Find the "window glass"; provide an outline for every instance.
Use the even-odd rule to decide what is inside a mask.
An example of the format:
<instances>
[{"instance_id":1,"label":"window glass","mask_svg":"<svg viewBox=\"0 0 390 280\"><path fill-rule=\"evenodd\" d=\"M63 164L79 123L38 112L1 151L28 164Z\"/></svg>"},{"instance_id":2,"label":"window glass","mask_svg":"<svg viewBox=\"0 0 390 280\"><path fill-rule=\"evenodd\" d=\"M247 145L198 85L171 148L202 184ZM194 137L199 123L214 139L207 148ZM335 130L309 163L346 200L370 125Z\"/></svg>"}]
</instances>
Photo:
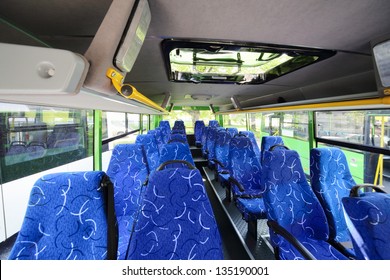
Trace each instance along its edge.
<instances>
[{"instance_id":1,"label":"window glass","mask_svg":"<svg viewBox=\"0 0 390 280\"><path fill-rule=\"evenodd\" d=\"M208 125L209 120L213 120L215 119L215 115L209 110L200 110L195 107L182 107L181 110L172 110L169 115L165 115L163 116L163 120L168 120L172 129L176 120L180 120L184 121L184 124L186 128L186 133L189 134L194 134L194 125L196 120L203 120L206 126Z\"/></svg>"},{"instance_id":2,"label":"window glass","mask_svg":"<svg viewBox=\"0 0 390 280\"><path fill-rule=\"evenodd\" d=\"M90 110L82 110L10 104L0 104L0 123L1 145L0 153L1 159L1 175L3 183L71 162L87 157L92 155L93 127L93 112Z\"/></svg>"},{"instance_id":3,"label":"window glass","mask_svg":"<svg viewBox=\"0 0 390 280\"><path fill-rule=\"evenodd\" d=\"M349 143L366 146L367 151L372 147L389 150L390 130L390 110L361 110L359 111L343 111L321 112L316 112L315 116L316 120L316 135L319 141L324 139L340 142L340 146L344 143ZM350 149L342 147L342 149L346 155L351 172L357 184L367 183L384 185L387 190L390 190L390 155L366 151Z\"/></svg>"},{"instance_id":4,"label":"window glass","mask_svg":"<svg viewBox=\"0 0 390 280\"><path fill-rule=\"evenodd\" d=\"M234 127L238 129L238 131L245 131L247 130L246 119L246 114L242 113L243 114L235 114L227 115L223 115L223 123L225 128Z\"/></svg>"},{"instance_id":5,"label":"window glass","mask_svg":"<svg viewBox=\"0 0 390 280\"><path fill-rule=\"evenodd\" d=\"M208 42L204 41L200 42L173 40L164 40L162 44L165 60L169 70L169 80L179 82L204 83L225 83L248 84L260 84L271 80L334 55L335 51L303 48L293 46L261 45L238 43Z\"/></svg>"},{"instance_id":6,"label":"window glass","mask_svg":"<svg viewBox=\"0 0 390 280\"><path fill-rule=\"evenodd\" d=\"M140 129L140 118L138 114L133 114L113 112L103 112L102 117L103 134L102 135L103 139L108 139L114 137L120 137L120 138L109 142L108 146L103 146L103 151L106 151L108 149L112 150L114 146L118 144L135 143L136 137L140 132L137 132L121 137L120 136L129 132Z\"/></svg>"},{"instance_id":7,"label":"window glass","mask_svg":"<svg viewBox=\"0 0 390 280\"><path fill-rule=\"evenodd\" d=\"M382 148L389 149L390 131L390 110L369 110L365 111L344 111L322 112L316 112L316 121L317 125L316 130L316 136L320 138L352 143Z\"/></svg>"}]
</instances>

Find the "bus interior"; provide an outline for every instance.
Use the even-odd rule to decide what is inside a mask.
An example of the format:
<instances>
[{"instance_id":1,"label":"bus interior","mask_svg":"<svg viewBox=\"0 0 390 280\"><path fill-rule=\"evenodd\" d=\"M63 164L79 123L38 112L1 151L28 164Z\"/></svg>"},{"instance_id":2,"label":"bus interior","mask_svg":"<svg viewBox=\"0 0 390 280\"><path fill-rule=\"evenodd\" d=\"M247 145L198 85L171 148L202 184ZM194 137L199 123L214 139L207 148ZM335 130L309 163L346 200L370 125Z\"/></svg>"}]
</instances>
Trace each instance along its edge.
<instances>
[{"instance_id":1,"label":"bus interior","mask_svg":"<svg viewBox=\"0 0 390 280\"><path fill-rule=\"evenodd\" d=\"M344 153L353 181L357 184L380 185L383 191L390 192L390 16L390 2L386 0L345 0L339 1L305 0L295 1L237 0L108 0L40 1L2 0L0 4L0 195L0 258L6 260L21 228L32 186L42 176L57 172L108 171L114 147L136 143L139 135L146 135L160 127L161 121L168 121L172 130L180 119L184 125L186 138L196 167L200 172L221 235L223 259L270 260L289 257L273 240L275 234L270 232L266 214L251 220L239 210L237 197L229 198L234 188L224 186L218 176L216 163L211 163L201 151L205 142L198 143L196 121L203 121L206 127L217 121L219 127L248 131L254 135L252 145L261 150L263 137L281 137L284 145L299 156L305 181L311 183L312 149L336 147ZM262 168L273 163L261 160ZM304 258L312 255L298 250ZM346 254L348 258L360 258L354 255ZM390 244L389 238L383 242Z\"/></svg>"}]
</instances>

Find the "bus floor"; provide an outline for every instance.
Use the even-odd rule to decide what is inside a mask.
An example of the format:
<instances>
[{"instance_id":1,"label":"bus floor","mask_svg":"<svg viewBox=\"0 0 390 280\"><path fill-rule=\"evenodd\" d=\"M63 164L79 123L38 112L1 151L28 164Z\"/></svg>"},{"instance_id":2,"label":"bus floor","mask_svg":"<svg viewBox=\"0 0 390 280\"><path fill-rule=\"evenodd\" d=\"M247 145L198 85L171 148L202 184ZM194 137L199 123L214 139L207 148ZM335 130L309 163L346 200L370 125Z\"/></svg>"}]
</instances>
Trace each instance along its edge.
<instances>
[{"instance_id":1,"label":"bus floor","mask_svg":"<svg viewBox=\"0 0 390 280\"><path fill-rule=\"evenodd\" d=\"M258 220L257 227L258 236L255 238L249 233L247 224L242 218L242 216L233 202L229 202L226 198L226 194L225 189L221 187L220 183L214 180L214 172L204 165L202 168L203 173L206 178L205 184L208 195L211 202L218 225L223 243L228 245L224 246L225 259L241 259L264 260L275 260L272 247L269 242L269 230L265 220Z\"/></svg>"}]
</instances>

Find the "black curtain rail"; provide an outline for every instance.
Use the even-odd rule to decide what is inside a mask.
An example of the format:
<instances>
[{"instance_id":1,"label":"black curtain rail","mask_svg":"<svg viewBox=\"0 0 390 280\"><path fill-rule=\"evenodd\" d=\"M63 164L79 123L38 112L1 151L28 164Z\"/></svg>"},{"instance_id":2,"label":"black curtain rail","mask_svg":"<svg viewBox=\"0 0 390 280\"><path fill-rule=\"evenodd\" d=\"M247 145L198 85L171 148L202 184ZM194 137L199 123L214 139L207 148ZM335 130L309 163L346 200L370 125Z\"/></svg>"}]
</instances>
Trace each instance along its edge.
<instances>
[{"instance_id":1,"label":"black curtain rail","mask_svg":"<svg viewBox=\"0 0 390 280\"><path fill-rule=\"evenodd\" d=\"M357 144L348 142L344 142L335 140L328 139L315 137L315 140L318 144L318 142L330 145L342 147L357 150L361 150L359 151L374 153L386 155L390 155L390 150L388 149L383 148L374 146L370 146L362 144Z\"/></svg>"},{"instance_id":2,"label":"black curtain rail","mask_svg":"<svg viewBox=\"0 0 390 280\"><path fill-rule=\"evenodd\" d=\"M138 129L136 130L135 130L121 134L113 137L107 138L102 140L102 145L107 144L111 142L122 138L135 133L140 131L142 130Z\"/></svg>"}]
</instances>

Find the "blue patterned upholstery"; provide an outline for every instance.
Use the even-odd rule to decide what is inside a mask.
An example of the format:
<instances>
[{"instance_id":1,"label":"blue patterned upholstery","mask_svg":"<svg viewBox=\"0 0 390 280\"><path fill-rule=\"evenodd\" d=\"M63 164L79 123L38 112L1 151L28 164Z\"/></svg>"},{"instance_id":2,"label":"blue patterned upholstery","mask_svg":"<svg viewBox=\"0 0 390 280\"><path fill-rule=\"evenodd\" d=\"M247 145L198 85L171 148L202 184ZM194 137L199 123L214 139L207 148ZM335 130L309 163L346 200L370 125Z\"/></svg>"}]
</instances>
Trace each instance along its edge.
<instances>
[{"instance_id":1,"label":"blue patterned upholstery","mask_svg":"<svg viewBox=\"0 0 390 280\"><path fill-rule=\"evenodd\" d=\"M184 121L180 120L176 120L174 123L173 130L179 130L183 131L184 134L186 134L185 128Z\"/></svg>"},{"instance_id":2,"label":"blue patterned upholstery","mask_svg":"<svg viewBox=\"0 0 390 280\"><path fill-rule=\"evenodd\" d=\"M208 164L211 170L212 169L214 168L214 164L213 159L215 159L215 146L217 138L217 134L218 130L224 130L223 128L217 127L210 127L209 131L208 129L207 140L207 152L206 150L208 160Z\"/></svg>"},{"instance_id":3,"label":"blue patterned upholstery","mask_svg":"<svg viewBox=\"0 0 390 280\"><path fill-rule=\"evenodd\" d=\"M201 140L202 136L203 129L205 126L205 125L203 120L198 120L196 122L195 120L194 130L195 140L195 144L198 148L199 147L201 146L202 138Z\"/></svg>"},{"instance_id":4,"label":"blue patterned upholstery","mask_svg":"<svg viewBox=\"0 0 390 280\"><path fill-rule=\"evenodd\" d=\"M258 159L255 154L252 143L248 137L241 136L239 137L233 137L230 142L229 156L230 166L230 172L233 177L240 183L244 186L246 192L241 192L235 185L233 188L233 194L238 195L245 194L252 195L258 195L263 192L260 187L261 171L261 166Z\"/></svg>"},{"instance_id":5,"label":"blue patterned upholstery","mask_svg":"<svg viewBox=\"0 0 390 280\"><path fill-rule=\"evenodd\" d=\"M169 168L161 171L157 171L151 175L142 206L142 210L131 241L128 255L128 259L139 259L188 260L202 260L223 259L222 246L219 232L210 203L206 194L199 170L183 168Z\"/></svg>"},{"instance_id":6,"label":"blue patterned upholstery","mask_svg":"<svg viewBox=\"0 0 390 280\"><path fill-rule=\"evenodd\" d=\"M101 260L107 258L107 224L105 198L101 185L101 181L105 175L104 172L87 172L61 173L46 175L39 179L32 188L25 217L20 231L8 259L29 260L90 260L97 259Z\"/></svg>"},{"instance_id":7,"label":"blue patterned upholstery","mask_svg":"<svg viewBox=\"0 0 390 280\"><path fill-rule=\"evenodd\" d=\"M171 130L170 124L169 121L165 120L165 121L163 120L159 122L159 127L161 127L165 129L170 132Z\"/></svg>"},{"instance_id":8,"label":"blue patterned upholstery","mask_svg":"<svg viewBox=\"0 0 390 280\"><path fill-rule=\"evenodd\" d=\"M206 128L205 126L202 132L202 135L201 140L202 148L201 146L202 154L203 158L207 159L207 143L208 133L210 129L210 128L208 125Z\"/></svg>"},{"instance_id":9,"label":"blue patterned upholstery","mask_svg":"<svg viewBox=\"0 0 390 280\"><path fill-rule=\"evenodd\" d=\"M219 125L218 121L216 120L209 120L209 122L208 126L211 127L218 127Z\"/></svg>"},{"instance_id":10,"label":"blue patterned upholstery","mask_svg":"<svg viewBox=\"0 0 390 280\"><path fill-rule=\"evenodd\" d=\"M168 121L160 121L159 127L158 128L161 132L162 141L164 144L168 142L170 137L171 131L170 125Z\"/></svg>"},{"instance_id":11,"label":"blue patterned upholstery","mask_svg":"<svg viewBox=\"0 0 390 280\"><path fill-rule=\"evenodd\" d=\"M168 144L169 143L175 142L188 143L187 138L185 134L171 134L169 138Z\"/></svg>"},{"instance_id":12,"label":"blue patterned upholstery","mask_svg":"<svg viewBox=\"0 0 390 280\"><path fill-rule=\"evenodd\" d=\"M173 128L171 131L171 135L174 134L181 134L186 135L186 134L185 130L176 128Z\"/></svg>"},{"instance_id":13,"label":"blue patterned upholstery","mask_svg":"<svg viewBox=\"0 0 390 280\"><path fill-rule=\"evenodd\" d=\"M177 142L167 144L163 145L162 149L161 149L159 165L160 165L167 161L172 160L184 160L190 163L195 166L190 149L188 144ZM173 164L168 167L182 167L182 164L178 163L177 164Z\"/></svg>"},{"instance_id":14,"label":"blue patterned upholstery","mask_svg":"<svg viewBox=\"0 0 390 280\"><path fill-rule=\"evenodd\" d=\"M370 193L364 193L357 197L345 197L341 199L348 218L347 219L348 226L350 230L357 259L390 260L390 195L383 193L374 192Z\"/></svg>"},{"instance_id":15,"label":"blue patterned upholstery","mask_svg":"<svg viewBox=\"0 0 390 280\"><path fill-rule=\"evenodd\" d=\"M344 197L348 197L351 189L356 184L351 175L345 155L339 148L315 148L310 151L310 165L311 185L324 209L328 220L330 233L330 239L339 242L343 242L350 241L350 237L345 220L341 199Z\"/></svg>"},{"instance_id":16,"label":"blue patterned upholstery","mask_svg":"<svg viewBox=\"0 0 390 280\"><path fill-rule=\"evenodd\" d=\"M226 131L231 135L229 136L233 137L238 134L238 129L234 127L229 127L231 128L226 128Z\"/></svg>"},{"instance_id":17,"label":"blue patterned upholstery","mask_svg":"<svg viewBox=\"0 0 390 280\"><path fill-rule=\"evenodd\" d=\"M216 169L216 179L220 182L223 187L226 187L228 182L228 178L230 177L230 171L229 164L230 166L229 157L229 147L232 136L225 130L219 130L217 133L217 139L215 145L215 159L221 164L217 164Z\"/></svg>"},{"instance_id":18,"label":"blue patterned upholstery","mask_svg":"<svg viewBox=\"0 0 390 280\"><path fill-rule=\"evenodd\" d=\"M284 145L282 137L278 136L264 136L262 137L261 146L261 163L263 162L264 158L264 152L269 150L272 147L276 145Z\"/></svg>"},{"instance_id":19,"label":"blue patterned upholstery","mask_svg":"<svg viewBox=\"0 0 390 280\"><path fill-rule=\"evenodd\" d=\"M313 191L307 181L301 164L299 155L296 151L276 149L278 150L264 152L264 160L262 174L262 185L265 189L263 196L269 221L274 221L297 239L316 259L346 259L346 257L342 254L329 243L328 244L329 231L325 213ZM286 259L302 259L303 257L287 240L279 235L277 235L270 229L271 242L275 249L277 258Z\"/></svg>"},{"instance_id":20,"label":"blue patterned upholstery","mask_svg":"<svg viewBox=\"0 0 390 280\"><path fill-rule=\"evenodd\" d=\"M114 199L117 218L119 236L118 245L118 259L124 259L127 251L128 245L133 228L134 223L137 218L138 213L145 182L148 177L148 171L146 161L143 154L142 145L136 144L121 144L115 146L110 161L108 168L107 173L114 185Z\"/></svg>"},{"instance_id":21,"label":"blue patterned upholstery","mask_svg":"<svg viewBox=\"0 0 390 280\"><path fill-rule=\"evenodd\" d=\"M148 165L147 164L148 168L149 173L150 173L158 168L160 155L157 142L155 136L151 134L143 134L141 135L137 135L137 137L135 143L138 144L142 145Z\"/></svg>"},{"instance_id":22,"label":"blue patterned upholstery","mask_svg":"<svg viewBox=\"0 0 390 280\"><path fill-rule=\"evenodd\" d=\"M255 137L253 132L251 131L240 131L239 134L247 136L251 141L253 146L254 151L257 157L260 159L260 150Z\"/></svg>"},{"instance_id":23,"label":"blue patterned upholstery","mask_svg":"<svg viewBox=\"0 0 390 280\"><path fill-rule=\"evenodd\" d=\"M241 136L231 138L229 151L230 167L230 174L244 189L242 192L237 185L233 183L232 190L233 196L236 201L236 205L243 215L243 218L247 221L260 219L266 217L266 211L261 196L264 191L261 185L261 175L262 169L259 160L254 151L252 141L247 137Z\"/></svg>"},{"instance_id":24,"label":"blue patterned upholstery","mask_svg":"<svg viewBox=\"0 0 390 280\"><path fill-rule=\"evenodd\" d=\"M156 141L159 148L160 151L162 146L163 145L165 144L162 131L160 130L162 129L157 128L154 130L149 130L147 134L151 134L155 136Z\"/></svg>"}]
</instances>

